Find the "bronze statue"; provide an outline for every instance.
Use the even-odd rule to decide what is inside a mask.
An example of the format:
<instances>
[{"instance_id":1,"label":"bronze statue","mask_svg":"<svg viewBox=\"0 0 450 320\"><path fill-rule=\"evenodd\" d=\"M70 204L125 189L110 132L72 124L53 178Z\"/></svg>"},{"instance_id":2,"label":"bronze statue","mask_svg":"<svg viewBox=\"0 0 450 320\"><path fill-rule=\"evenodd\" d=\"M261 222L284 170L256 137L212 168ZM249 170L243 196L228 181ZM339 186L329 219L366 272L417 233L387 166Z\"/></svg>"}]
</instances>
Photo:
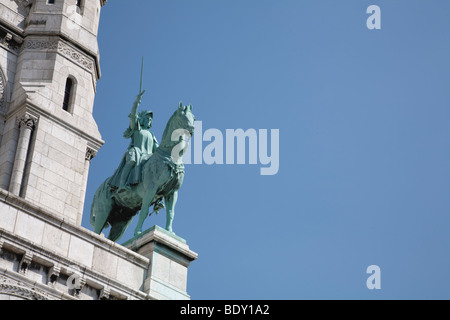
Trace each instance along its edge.
<instances>
[{"instance_id":1,"label":"bronze statue","mask_svg":"<svg viewBox=\"0 0 450 320\"><path fill-rule=\"evenodd\" d=\"M183 138L176 132L184 132L189 136L193 135L195 118L192 112L192 106L185 106L181 103L168 122L159 147L153 134L148 131L151 126L151 120L150 113L142 113L137 118L131 114L130 128L125 133L125 137L131 136L132 142L117 171L101 185L95 194L91 209L91 217L90 221L95 233L100 234L106 227L111 226L111 230L108 238L113 241L119 240L135 215L140 211L139 220L135 232L135 236L139 235L142 231L143 224L150 212L150 207L154 206L154 212L158 212L163 206L161 200L165 199L166 211L166 231L173 232L174 209L178 196L178 192L183 182L185 170L182 160L182 154L186 148L179 148ZM143 95L142 91L138 96L132 110L136 110Z\"/></svg>"}]
</instances>

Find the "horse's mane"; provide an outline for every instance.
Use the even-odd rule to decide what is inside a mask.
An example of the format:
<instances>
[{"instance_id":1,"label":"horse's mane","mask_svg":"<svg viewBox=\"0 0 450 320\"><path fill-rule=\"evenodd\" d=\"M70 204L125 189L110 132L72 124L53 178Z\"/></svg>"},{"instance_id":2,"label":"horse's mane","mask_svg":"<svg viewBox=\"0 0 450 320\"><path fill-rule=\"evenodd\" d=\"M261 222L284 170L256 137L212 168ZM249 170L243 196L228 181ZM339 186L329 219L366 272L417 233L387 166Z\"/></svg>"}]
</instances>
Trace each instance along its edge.
<instances>
[{"instance_id":1,"label":"horse's mane","mask_svg":"<svg viewBox=\"0 0 450 320\"><path fill-rule=\"evenodd\" d=\"M176 115L178 110L176 111L175 111L173 115L172 115L167 123L166 127L163 133L162 141L164 141L167 137L168 134L172 134L168 132L170 128L174 118L175 118Z\"/></svg>"}]
</instances>

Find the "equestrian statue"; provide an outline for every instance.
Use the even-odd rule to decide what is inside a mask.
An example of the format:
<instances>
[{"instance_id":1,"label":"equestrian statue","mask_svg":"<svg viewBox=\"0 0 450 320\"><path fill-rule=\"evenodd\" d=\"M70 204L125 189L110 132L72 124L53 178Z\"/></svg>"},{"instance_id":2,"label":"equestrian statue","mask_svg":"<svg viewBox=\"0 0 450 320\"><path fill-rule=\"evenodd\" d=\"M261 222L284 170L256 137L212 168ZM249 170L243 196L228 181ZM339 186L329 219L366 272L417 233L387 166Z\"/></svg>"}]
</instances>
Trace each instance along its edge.
<instances>
[{"instance_id":1,"label":"equestrian statue","mask_svg":"<svg viewBox=\"0 0 450 320\"><path fill-rule=\"evenodd\" d=\"M118 168L113 175L104 182L95 193L91 209L90 221L95 233L100 234L105 228L112 226L108 238L113 241L118 241L122 236L132 220L140 210L138 223L134 233L135 237L142 233L143 223L150 213L150 209L153 205L153 212L157 213L166 206L166 230L173 233L173 227L174 211L178 196L178 192L183 182L185 172L182 157L187 147L185 138L193 136L195 119L192 110L192 105L184 106L181 102L168 122L160 145L151 130L153 119L153 111L136 112L146 91L142 91L142 74L141 77L141 88L129 116L130 122L129 128L124 132L124 137L131 139L130 145L124 155Z\"/></svg>"}]
</instances>

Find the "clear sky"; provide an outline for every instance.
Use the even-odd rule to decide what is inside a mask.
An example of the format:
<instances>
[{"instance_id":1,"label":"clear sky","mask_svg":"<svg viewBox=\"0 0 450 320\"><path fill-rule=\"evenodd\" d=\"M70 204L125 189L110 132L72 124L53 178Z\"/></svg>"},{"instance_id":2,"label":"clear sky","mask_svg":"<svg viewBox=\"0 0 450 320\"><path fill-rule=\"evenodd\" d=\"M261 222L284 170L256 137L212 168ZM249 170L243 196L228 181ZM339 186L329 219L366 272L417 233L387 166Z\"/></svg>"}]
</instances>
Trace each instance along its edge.
<instances>
[{"instance_id":1,"label":"clear sky","mask_svg":"<svg viewBox=\"0 0 450 320\"><path fill-rule=\"evenodd\" d=\"M176 210L174 229L200 257L189 267L188 292L193 299L450 299L450 2L446 0L340 0L110 0L103 9L99 31L102 77L98 84L94 115L106 143L92 163L88 184L83 225L92 230L89 224L90 205L96 189L117 167L129 142L121 136L128 126L128 115L139 88L140 60L145 57L144 87L147 91L140 109L152 109L155 114L153 131L160 141L166 123L180 101L193 105L196 119L202 121L204 131L213 128L225 133L227 129L279 129L279 173L272 176L260 176L261 165L188 165ZM366 268L377 264L381 269L381 290L368 290ZM381 7L381 30L369 30L366 25L370 4ZM146 229L156 224L165 226L165 211L146 220ZM135 220L121 242L132 238Z\"/></svg>"}]
</instances>

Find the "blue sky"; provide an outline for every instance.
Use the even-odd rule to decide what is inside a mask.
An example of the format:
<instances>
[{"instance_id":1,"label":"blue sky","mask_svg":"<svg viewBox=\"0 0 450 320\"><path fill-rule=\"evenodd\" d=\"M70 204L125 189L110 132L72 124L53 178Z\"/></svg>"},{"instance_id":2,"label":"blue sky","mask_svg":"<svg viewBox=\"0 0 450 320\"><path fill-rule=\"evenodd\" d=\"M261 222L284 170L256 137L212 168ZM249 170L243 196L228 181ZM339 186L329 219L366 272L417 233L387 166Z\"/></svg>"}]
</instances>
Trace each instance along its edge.
<instances>
[{"instance_id":1,"label":"blue sky","mask_svg":"<svg viewBox=\"0 0 450 320\"><path fill-rule=\"evenodd\" d=\"M449 299L450 269L450 50L450 2L442 0L429 1L333 0L168 0L162 1L112 0L103 8L99 34L102 76L98 84L94 115L106 143L92 163L88 184L83 225L89 229L89 210L95 190L116 169L129 142L121 136L128 125L128 115L138 90L141 56L145 57L144 97L141 109L152 109L155 114L153 131L160 141L166 123L180 101L193 105L196 118L202 121L204 130L215 128L224 133L228 129L280 129L280 170L276 176L260 176L260 165L188 165L176 210L174 229L200 256L189 268L188 292L193 299ZM368 30L366 7L375 4L381 8L382 30ZM368 291L366 268L377 264L381 269L381 290ZM162 211L159 216L148 218L145 227L165 224L165 215ZM132 237L135 220L121 242Z\"/></svg>"}]
</instances>

